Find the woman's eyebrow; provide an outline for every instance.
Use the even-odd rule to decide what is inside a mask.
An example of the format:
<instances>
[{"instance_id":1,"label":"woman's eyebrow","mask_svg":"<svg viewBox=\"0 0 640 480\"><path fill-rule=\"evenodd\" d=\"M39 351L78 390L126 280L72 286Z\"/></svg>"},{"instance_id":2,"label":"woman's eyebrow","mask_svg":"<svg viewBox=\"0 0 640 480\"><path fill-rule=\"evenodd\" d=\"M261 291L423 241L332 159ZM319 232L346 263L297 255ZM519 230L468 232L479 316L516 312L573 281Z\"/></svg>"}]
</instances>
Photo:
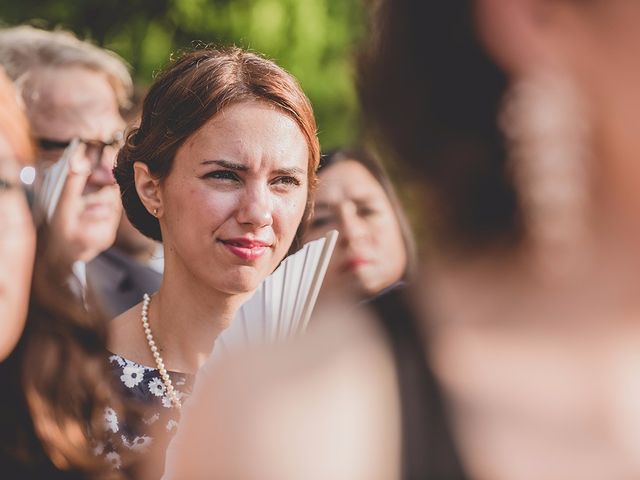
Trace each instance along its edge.
<instances>
[{"instance_id":1,"label":"woman's eyebrow","mask_svg":"<svg viewBox=\"0 0 640 480\"><path fill-rule=\"evenodd\" d=\"M247 171L248 167L246 165L225 160L205 160L201 162L201 165L208 165L215 164L224 168L237 171Z\"/></svg>"},{"instance_id":2,"label":"woman's eyebrow","mask_svg":"<svg viewBox=\"0 0 640 480\"><path fill-rule=\"evenodd\" d=\"M352 200L355 204L360 205L374 204L379 202L381 200L378 196L371 194L365 194L352 198Z\"/></svg>"},{"instance_id":3,"label":"woman's eyebrow","mask_svg":"<svg viewBox=\"0 0 640 480\"><path fill-rule=\"evenodd\" d=\"M283 168L277 169L273 172L278 175L301 176L306 176L307 172L303 169L298 167L293 167L289 168Z\"/></svg>"},{"instance_id":4,"label":"woman's eyebrow","mask_svg":"<svg viewBox=\"0 0 640 480\"><path fill-rule=\"evenodd\" d=\"M238 171L248 171L249 167L243 164L221 159L219 160L203 160L200 165L209 165L214 164L227 169ZM305 176L307 171L301 168L297 167L285 168L276 169L273 173L279 175L292 175Z\"/></svg>"},{"instance_id":5,"label":"woman's eyebrow","mask_svg":"<svg viewBox=\"0 0 640 480\"><path fill-rule=\"evenodd\" d=\"M314 210L322 210L320 209L328 210L332 210L334 207L335 206L331 204L326 202L316 202L314 206Z\"/></svg>"}]
</instances>

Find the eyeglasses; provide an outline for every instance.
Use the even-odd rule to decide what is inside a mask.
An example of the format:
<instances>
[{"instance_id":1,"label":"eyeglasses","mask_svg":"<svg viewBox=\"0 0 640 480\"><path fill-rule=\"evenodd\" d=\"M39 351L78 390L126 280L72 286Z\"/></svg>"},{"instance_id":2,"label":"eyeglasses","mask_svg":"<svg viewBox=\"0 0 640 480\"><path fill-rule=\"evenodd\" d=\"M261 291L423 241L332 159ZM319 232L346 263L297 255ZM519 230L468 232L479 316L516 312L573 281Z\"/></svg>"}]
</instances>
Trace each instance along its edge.
<instances>
[{"instance_id":1,"label":"eyeglasses","mask_svg":"<svg viewBox=\"0 0 640 480\"><path fill-rule=\"evenodd\" d=\"M78 138L78 142L85 145L85 155L89 160L92 171L99 167L104 151L105 147L111 147L118 150L124 145L124 133L121 131L116 131L113 135L110 141L106 141L91 139L86 139ZM75 139L63 140L56 140L45 138L38 138L37 142L42 152L54 154L63 152L71 143Z\"/></svg>"}]
</instances>

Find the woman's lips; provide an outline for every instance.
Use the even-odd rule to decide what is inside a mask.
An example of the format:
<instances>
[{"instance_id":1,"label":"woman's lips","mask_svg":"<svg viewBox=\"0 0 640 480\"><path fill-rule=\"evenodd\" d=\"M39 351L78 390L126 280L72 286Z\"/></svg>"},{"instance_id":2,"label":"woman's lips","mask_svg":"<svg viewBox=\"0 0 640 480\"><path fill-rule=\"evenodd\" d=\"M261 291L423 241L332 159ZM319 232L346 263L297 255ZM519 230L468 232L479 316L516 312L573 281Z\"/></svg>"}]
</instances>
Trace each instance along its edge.
<instances>
[{"instance_id":1,"label":"woman's lips","mask_svg":"<svg viewBox=\"0 0 640 480\"><path fill-rule=\"evenodd\" d=\"M350 272L356 270L362 266L372 263L365 258L361 257L353 257L342 263L340 267L340 272Z\"/></svg>"},{"instance_id":2,"label":"woman's lips","mask_svg":"<svg viewBox=\"0 0 640 480\"><path fill-rule=\"evenodd\" d=\"M247 261L253 261L263 256L271 245L268 243L263 241L243 238L235 238L237 239L220 240L222 244L226 247L228 251L240 258Z\"/></svg>"}]
</instances>

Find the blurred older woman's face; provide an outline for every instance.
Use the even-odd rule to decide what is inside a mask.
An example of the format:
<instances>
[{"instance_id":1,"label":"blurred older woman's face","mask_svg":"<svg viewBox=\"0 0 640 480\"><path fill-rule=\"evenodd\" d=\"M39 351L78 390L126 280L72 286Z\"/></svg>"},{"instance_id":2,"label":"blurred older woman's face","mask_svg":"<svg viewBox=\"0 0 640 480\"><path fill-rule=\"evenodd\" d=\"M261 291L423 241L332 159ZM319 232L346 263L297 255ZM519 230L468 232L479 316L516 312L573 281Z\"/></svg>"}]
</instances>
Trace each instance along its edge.
<instances>
[{"instance_id":1,"label":"blurred older woman's face","mask_svg":"<svg viewBox=\"0 0 640 480\"><path fill-rule=\"evenodd\" d=\"M314 217L305 236L305 242L320 237L330 230L338 229L340 236L324 281L325 292L345 292L350 291L360 296L369 296L377 293L401 279L407 265L407 252L397 217L383 188L371 173L361 164L355 161L347 160L328 167L321 171L315 201Z\"/></svg>"},{"instance_id":2,"label":"blurred older woman's face","mask_svg":"<svg viewBox=\"0 0 640 480\"><path fill-rule=\"evenodd\" d=\"M35 251L35 231L24 193L21 191L19 174L20 166L5 138L0 133L0 328L0 361L8 355L22 332L27 310L32 269Z\"/></svg>"}]
</instances>

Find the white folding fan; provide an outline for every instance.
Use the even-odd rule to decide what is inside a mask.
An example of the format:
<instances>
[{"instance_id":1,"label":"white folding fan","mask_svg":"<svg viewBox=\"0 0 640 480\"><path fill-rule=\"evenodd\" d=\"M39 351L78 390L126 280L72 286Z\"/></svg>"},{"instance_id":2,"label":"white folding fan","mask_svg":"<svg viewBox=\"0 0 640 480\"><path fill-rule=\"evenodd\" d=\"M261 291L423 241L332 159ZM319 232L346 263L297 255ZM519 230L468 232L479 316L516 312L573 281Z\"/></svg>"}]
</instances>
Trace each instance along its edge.
<instances>
[{"instance_id":1,"label":"white folding fan","mask_svg":"<svg viewBox=\"0 0 640 480\"><path fill-rule=\"evenodd\" d=\"M287 338L305 330L313 309L339 233L333 229L325 237L305 244L301 250L285 259L271 276L263 281L254 294L240 309L230 326L217 338L211 354L199 370L194 383L190 401L184 403L181 410L181 418L185 419L192 415L191 406L196 398L206 395L202 390L209 380L208 373L213 372L218 360L228 352L252 345L270 343ZM185 441L184 434L179 427L176 436L172 438L166 452L165 470L161 480L175 478L175 463L181 447L176 446Z\"/></svg>"},{"instance_id":2,"label":"white folding fan","mask_svg":"<svg viewBox=\"0 0 640 480\"><path fill-rule=\"evenodd\" d=\"M50 167L43 172L42 181L36 185L35 193L36 217L40 220L51 221L59 200L69 172L70 164L70 159L74 153L79 142L77 139L74 139L65 150L61 158Z\"/></svg>"},{"instance_id":3,"label":"white folding fan","mask_svg":"<svg viewBox=\"0 0 640 480\"><path fill-rule=\"evenodd\" d=\"M339 233L333 229L324 237L306 244L299 251L285 259L275 271L263 281L251 298L242 305L231 324L216 340L212 354L215 357L236 348L251 345L274 342L294 335L305 330L313 309Z\"/></svg>"}]
</instances>

